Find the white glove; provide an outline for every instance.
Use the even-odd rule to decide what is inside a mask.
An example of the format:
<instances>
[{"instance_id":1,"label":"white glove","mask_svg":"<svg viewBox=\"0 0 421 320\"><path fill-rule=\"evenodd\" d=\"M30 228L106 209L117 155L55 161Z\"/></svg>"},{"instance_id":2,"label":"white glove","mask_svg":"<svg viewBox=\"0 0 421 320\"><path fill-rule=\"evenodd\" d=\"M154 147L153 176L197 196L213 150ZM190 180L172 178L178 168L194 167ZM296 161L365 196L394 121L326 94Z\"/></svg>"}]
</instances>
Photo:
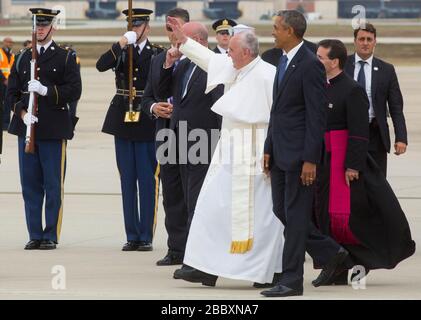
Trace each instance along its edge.
<instances>
[{"instance_id":1,"label":"white glove","mask_svg":"<svg viewBox=\"0 0 421 320\"><path fill-rule=\"evenodd\" d=\"M128 45L135 44L137 41L137 33L133 31L129 31L124 34L125 39L126 37L128 41Z\"/></svg>"},{"instance_id":2,"label":"white glove","mask_svg":"<svg viewBox=\"0 0 421 320\"><path fill-rule=\"evenodd\" d=\"M42 96L48 95L47 94L48 88L40 83L38 80L32 80L28 82L28 91L31 92L35 92Z\"/></svg>"},{"instance_id":3,"label":"white glove","mask_svg":"<svg viewBox=\"0 0 421 320\"><path fill-rule=\"evenodd\" d=\"M25 124L25 125L29 126L37 122L38 122L38 118L36 116L32 115L31 115L28 113L27 112L24 116L23 121Z\"/></svg>"}]
</instances>

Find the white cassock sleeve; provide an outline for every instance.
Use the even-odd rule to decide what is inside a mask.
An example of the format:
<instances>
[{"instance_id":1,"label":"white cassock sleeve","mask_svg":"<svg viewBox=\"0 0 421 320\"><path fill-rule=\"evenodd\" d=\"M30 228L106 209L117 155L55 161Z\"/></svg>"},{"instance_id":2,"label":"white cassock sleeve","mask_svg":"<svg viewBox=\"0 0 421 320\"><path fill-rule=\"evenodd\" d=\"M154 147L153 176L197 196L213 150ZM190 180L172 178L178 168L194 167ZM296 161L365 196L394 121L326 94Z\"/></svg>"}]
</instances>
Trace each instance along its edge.
<instances>
[{"instance_id":1,"label":"white cassock sleeve","mask_svg":"<svg viewBox=\"0 0 421 320\"><path fill-rule=\"evenodd\" d=\"M233 66L232 60L228 55L222 54L217 54L192 39L188 38L185 44L181 45L180 51L187 57L202 69L208 73L206 93L208 93L220 84L231 84L233 83L238 72Z\"/></svg>"}]
</instances>

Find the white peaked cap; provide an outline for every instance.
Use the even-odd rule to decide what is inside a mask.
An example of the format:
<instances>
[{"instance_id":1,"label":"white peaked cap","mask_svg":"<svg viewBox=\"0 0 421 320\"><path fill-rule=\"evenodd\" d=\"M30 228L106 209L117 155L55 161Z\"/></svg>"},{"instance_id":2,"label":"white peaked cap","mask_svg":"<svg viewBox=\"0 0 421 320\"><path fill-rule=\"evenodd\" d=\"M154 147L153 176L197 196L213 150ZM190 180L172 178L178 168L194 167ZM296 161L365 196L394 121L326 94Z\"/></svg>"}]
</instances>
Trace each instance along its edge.
<instances>
[{"instance_id":1,"label":"white peaked cap","mask_svg":"<svg viewBox=\"0 0 421 320\"><path fill-rule=\"evenodd\" d=\"M233 34L235 35L241 33L241 32L250 31L254 32L255 30L255 28L242 24L238 24L232 28L233 30Z\"/></svg>"}]
</instances>

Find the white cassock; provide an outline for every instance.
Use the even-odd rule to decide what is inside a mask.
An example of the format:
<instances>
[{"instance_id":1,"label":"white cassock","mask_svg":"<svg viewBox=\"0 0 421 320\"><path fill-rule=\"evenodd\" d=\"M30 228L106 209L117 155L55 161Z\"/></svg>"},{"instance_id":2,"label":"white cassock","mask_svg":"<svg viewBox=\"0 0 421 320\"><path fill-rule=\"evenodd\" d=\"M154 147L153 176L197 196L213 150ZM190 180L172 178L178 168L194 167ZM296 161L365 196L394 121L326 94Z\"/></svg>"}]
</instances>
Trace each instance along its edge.
<instances>
[{"instance_id":1,"label":"white cassock","mask_svg":"<svg viewBox=\"0 0 421 320\"><path fill-rule=\"evenodd\" d=\"M272 283L274 272L282 272L283 226L272 211L272 204L270 180L262 172L261 161L272 101L272 92L276 69L258 57L239 71L234 68L231 58L225 55L215 53L189 38L186 43L180 47L181 52L208 73L207 93L220 84L225 84L225 93L212 107L213 111L223 116L221 135L198 199L187 242L184 260L184 264L208 273L228 278L264 283ZM243 142L236 140L235 131L242 136Z\"/></svg>"}]
</instances>

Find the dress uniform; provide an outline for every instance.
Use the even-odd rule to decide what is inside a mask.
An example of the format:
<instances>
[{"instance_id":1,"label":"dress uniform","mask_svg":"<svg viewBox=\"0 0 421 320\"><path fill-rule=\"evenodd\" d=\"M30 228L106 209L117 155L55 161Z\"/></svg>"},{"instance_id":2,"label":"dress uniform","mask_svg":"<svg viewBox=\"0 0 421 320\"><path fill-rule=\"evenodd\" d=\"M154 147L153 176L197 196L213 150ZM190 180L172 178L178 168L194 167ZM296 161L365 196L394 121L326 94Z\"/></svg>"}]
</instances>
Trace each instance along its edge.
<instances>
[{"instance_id":1,"label":"dress uniform","mask_svg":"<svg viewBox=\"0 0 421 320\"><path fill-rule=\"evenodd\" d=\"M76 52L72 47L71 45L59 45L63 48L67 50L71 53L71 55L76 61L78 67L80 72L80 59ZM72 117L76 117L77 111L78 100L76 100L69 103L69 108L70 114Z\"/></svg>"},{"instance_id":2,"label":"dress uniform","mask_svg":"<svg viewBox=\"0 0 421 320\"><path fill-rule=\"evenodd\" d=\"M152 242L156 221L159 180L159 166L156 159L155 150L155 124L152 119L142 114L138 122L125 122L125 116L129 108L129 73L128 46L122 49L118 41L98 59L96 67L101 72L111 69L115 72L116 94L112 100L103 125L102 132L113 135L115 140L115 146L117 165L120 175L122 194L125 229L127 237L127 242L124 246L122 251L152 251ZM133 46L133 86L137 92L133 102L133 109L139 112L152 58L163 50L151 44L147 39L140 43L141 35ZM135 27L147 24L153 11L145 9L133 9L132 22ZM124 10L124 14L128 15L128 10Z\"/></svg>"},{"instance_id":3,"label":"dress uniform","mask_svg":"<svg viewBox=\"0 0 421 320\"><path fill-rule=\"evenodd\" d=\"M51 38L54 18L60 11L38 8L29 9L36 16L37 33L44 28L50 28L47 34L41 41L38 36L36 70L38 75L36 79L31 81L30 62L32 58L32 49L23 50L16 58L9 80L6 102L11 108L13 115L9 129L10 133L18 136L19 165L22 190L25 206L26 219L30 240L24 249L55 249L60 237L63 212L63 189L66 166L66 147L67 141L73 138L76 119L69 115L68 103L80 97L81 93L81 78L78 68L74 59L70 57L71 53L59 47ZM25 146L26 124L35 123L35 150L33 154L25 153ZM26 113L30 95L28 91L37 93L38 99L38 107L37 122ZM45 227L43 230L42 211L45 196Z\"/></svg>"},{"instance_id":4,"label":"dress uniform","mask_svg":"<svg viewBox=\"0 0 421 320\"><path fill-rule=\"evenodd\" d=\"M216 53L222 53L226 54L228 49L224 49L221 42L224 41L224 36L226 36L230 38L232 36L231 29L238 24L235 21L230 19L225 18L215 21L212 26L218 36L217 37L217 46L212 50ZM223 37L220 40L219 37ZM225 44L225 46L227 45L229 44Z\"/></svg>"}]
</instances>

